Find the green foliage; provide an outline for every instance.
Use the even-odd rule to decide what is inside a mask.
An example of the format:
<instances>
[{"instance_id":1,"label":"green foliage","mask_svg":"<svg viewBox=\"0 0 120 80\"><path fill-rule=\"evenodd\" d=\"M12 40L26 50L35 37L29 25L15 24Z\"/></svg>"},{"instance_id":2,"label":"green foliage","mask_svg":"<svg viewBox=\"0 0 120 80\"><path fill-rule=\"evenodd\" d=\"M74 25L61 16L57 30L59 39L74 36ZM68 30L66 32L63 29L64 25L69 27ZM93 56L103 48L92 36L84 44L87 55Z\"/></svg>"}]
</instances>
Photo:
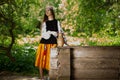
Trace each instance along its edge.
<instances>
[{"instance_id":1,"label":"green foliage","mask_svg":"<svg viewBox=\"0 0 120 80\"><path fill-rule=\"evenodd\" d=\"M86 46L87 45L90 46L97 46L95 45L100 46L120 46L120 37L111 37L107 36L104 38L105 37L101 38L99 36L98 40L97 38L92 39L88 38L85 40ZM81 46L84 46L85 44L83 43L81 43ZM95 40L94 41L94 39L95 39Z\"/></svg>"},{"instance_id":2,"label":"green foliage","mask_svg":"<svg viewBox=\"0 0 120 80\"><path fill-rule=\"evenodd\" d=\"M36 51L33 46L37 45L38 43L29 44L21 45L17 44L17 39L22 39L20 38L27 36L25 35L29 35L33 37L40 34L40 26L42 22L45 9L46 5L50 5L54 6L56 17L61 22L63 29L69 34L67 35L75 36L83 38L85 38L85 41L81 42L80 45L82 46L86 45L91 46L120 46L120 1L118 0L51 0L47 1L43 0L0 0L0 51L0 70L7 70L19 72L24 72L38 73L37 69L34 66L35 55ZM11 51L8 49L12 49L11 54L12 52L12 56L14 56L16 60L15 62L11 62L10 59L6 56L7 51ZM94 37L94 34L98 35L96 36L98 37ZM96 40L92 40L95 38L97 38ZM94 38L93 39L89 39L92 38Z\"/></svg>"},{"instance_id":3,"label":"green foliage","mask_svg":"<svg viewBox=\"0 0 120 80\"><path fill-rule=\"evenodd\" d=\"M80 42L82 43L79 45L85 46L83 45L94 46L119 46L120 44L119 42L120 38L118 38L120 35L120 5L120 1L116 0L117 1L111 0L79 0L74 1L72 0L67 0L67 4L68 3L65 11L66 11L67 14L65 15L66 17L65 21L67 21L65 25L67 25L68 29L66 29L66 32L72 36L76 36L81 38L85 38L85 43ZM87 38L89 38L94 37L93 34L97 34L97 39L106 37L108 39L105 42L100 42L100 40L96 41L92 41ZM74 29L73 31L71 30ZM72 28L71 26L72 24ZM102 40L104 41L104 39ZM71 31L68 31L69 30Z\"/></svg>"},{"instance_id":4,"label":"green foliage","mask_svg":"<svg viewBox=\"0 0 120 80\"><path fill-rule=\"evenodd\" d=\"M70 27L71 31L73 27L74 30L72 35L72 32L71 35L76 36L76 34L81 33L85 33L87 38L87 36L92 36L92 34L97 33L101 33L102 30L104 30L103 35L106 34L110 36L114 36L119 35L118 33L120 30L120 26L119 28L120 22L119 24L120 18L119 19L120 13L120 2L118 0L114 1L116 0L88 0L90 1L86 0L77 0L75 1L71 0L67 0L67 4L68 3L66 8L67 14L65 15L67 19L66 22L67 20L66 24L68 24L68 28L72 25L71 29Z\"/></svg>"},{"instance_id":5,"label":"green foliage","mask_svg":"<svg viewBox=\"0 0 120 80\"><path fill-rule=\"evenodd\" d=\"M27 44L23 45L19 46L21 45L14 45L12 51L12 55L15 57L16 61L15 62L11 62L9 58L6 56L0 56L0 70L3 71L1 70L6 70L16 72L18 72L25 73L23 72L35 74L39 72L38 71L36 67L34 65L35 59L36 49L32 46L30 44Z\"/></svg>"},{"instance_id":6,"label":"green foliage","mask_svg":"<svg viewBox=\"0 0 120 80\"><path fill-rule=\"evenodd\" d=\"M26 34L29 35L36 35L36 33L39 34L38 27L39 29L40 25L38 25L40 19L38 18L39 16L39 11L43 10L41 9L43 8L39 9L41 5L40 6L38 0L10 0L6 1L2 0L0 6L0 23L1 21L0 28L0 44L1 48L6 48L2 52L0 48L0 53L5 52L6 50L6 54L11 56L11 51L12 47L15 42L17 38L20 38L20 35L25 36Z\"/></svg>"},{"instance_id":7,"label":"green foliage","mask_svg":"<svg viewBox=\"0 0 120 80\"><path fill-rule=\"evenodd\" d=\"M26 34L29 35L38 35L39 33L39 28L43 18L44 10L47 5L51 5L54 6L56 17L63 23L62 27L64 27L64 29L69 35L81 37L82 36L86 37L91 36L95 33L103 35L115 36L119 36L120 34L120 17L119 19L120 13L120 2L117 0L116 1L112 0L74 0L67 0L63 1L59 0L52 0L48 1L38 0L16 0L8 1L4 0L6 1L1 1L0 10L0 16L1 14L0 20L1 24L0 25L1 26L0 29L0 45L8 46L11 43L12 39L9 31L11 28L15 38L18 38L20 34L21 35L25 36ZM6 42L6 40L8 41L10 42Z\"/></svg>"}]
</instances>

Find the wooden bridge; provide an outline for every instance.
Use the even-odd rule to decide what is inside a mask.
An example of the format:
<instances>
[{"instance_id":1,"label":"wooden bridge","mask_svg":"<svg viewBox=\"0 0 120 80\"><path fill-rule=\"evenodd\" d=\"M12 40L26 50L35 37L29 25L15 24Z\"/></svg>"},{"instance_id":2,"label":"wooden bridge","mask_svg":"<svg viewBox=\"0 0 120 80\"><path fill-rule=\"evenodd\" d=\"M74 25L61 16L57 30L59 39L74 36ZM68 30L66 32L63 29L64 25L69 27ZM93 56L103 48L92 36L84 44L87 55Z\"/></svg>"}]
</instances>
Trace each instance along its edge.
<instances>
[{"instance_id":1,"label":"wooden bridge","mask_svg":"<svg viewBox=\"0 0 120 80\"><path fill-rule=\"evenodd\" d=\"M50 67L51 68L50 71L49 76L50 74L50 80L120 80L120 47L89 47L85 46L87 47L66 47L52 48L51 50Z\"/></svg>"}]
</instances>

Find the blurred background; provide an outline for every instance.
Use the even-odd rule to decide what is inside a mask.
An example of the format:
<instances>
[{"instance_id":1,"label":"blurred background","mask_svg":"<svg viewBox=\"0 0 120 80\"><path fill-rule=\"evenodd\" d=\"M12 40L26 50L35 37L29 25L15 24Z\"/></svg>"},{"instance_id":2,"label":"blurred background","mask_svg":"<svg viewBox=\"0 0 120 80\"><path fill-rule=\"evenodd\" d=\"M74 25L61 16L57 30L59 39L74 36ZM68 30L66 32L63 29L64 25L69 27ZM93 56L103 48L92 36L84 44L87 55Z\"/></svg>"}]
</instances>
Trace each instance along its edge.
<instances>
[{"instance_id":1,"label":"blurred background","mask_svg":"<svg viewBox=\"0 0 120 80\"><path fill-rule=\"evenodd\" d=\"M61 22L61 25L65 33L68 43L71 46L120 46L120 0L48 0L0 0L0 72L4 71L8 71L17 72L25 74L38 74L38 70L34 67L34 63L37 46L38 46L40 38L40 31L41 33L40 26L41 24L43 19L45 8L46 6L50 5L54 7L56 18L57 19Z\"/></svg>"}]
</instances>

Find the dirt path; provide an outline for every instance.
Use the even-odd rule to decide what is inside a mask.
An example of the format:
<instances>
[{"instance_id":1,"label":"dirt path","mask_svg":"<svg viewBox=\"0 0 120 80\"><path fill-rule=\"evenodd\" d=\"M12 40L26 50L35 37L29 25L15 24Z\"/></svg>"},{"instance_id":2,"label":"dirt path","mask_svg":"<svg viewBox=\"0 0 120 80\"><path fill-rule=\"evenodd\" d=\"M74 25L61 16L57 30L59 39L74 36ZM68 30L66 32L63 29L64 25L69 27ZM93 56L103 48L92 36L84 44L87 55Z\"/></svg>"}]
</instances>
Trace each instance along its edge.
<instances>
[{"instance_id":1,"label":"dirt path","mask_svg":"<svg viewBox=\"0 0 120 80\"><path fill-rule=\"evenodd\" d=\"M37 78L39 77L34 77L26 76L22 76L14 75L10 76L6 75L8 76L0 76L0 80L41 80L39 79Z\"/></svg>"},{"instance_id":2,"label":"dirt path","mask_svg":"<svg viewBox=\"0 0 120 80\"><path fill-rule=\"evenodd\" d=\"M4 71L5 72L0 72L0 80L41 80L36 76L32 76L28 75L30 76L23 75L16 73L15 73Z\"/></svg>"}]
</instances>

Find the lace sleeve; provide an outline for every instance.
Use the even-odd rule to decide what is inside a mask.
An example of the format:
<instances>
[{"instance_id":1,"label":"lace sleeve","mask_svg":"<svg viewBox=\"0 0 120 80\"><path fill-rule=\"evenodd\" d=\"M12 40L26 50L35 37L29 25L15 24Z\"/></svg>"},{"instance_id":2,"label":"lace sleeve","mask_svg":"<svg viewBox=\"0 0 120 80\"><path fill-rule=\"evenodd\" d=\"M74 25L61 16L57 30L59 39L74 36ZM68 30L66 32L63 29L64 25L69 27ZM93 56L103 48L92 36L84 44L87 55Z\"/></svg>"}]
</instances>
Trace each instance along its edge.
<instances>
[{"instance_id":1,"label":"lace sleeve","mask_svg":"<svg viewBox=\"0 0 120 80\"><path fill-rule=\"evenodd\" d=\"M45 39L49 39L50 37L50 33L48 31L47 33L45 21L42 25L41 36L41 37Z\"/></svg>"},{"instance_id":2,"label":"lace sleeve","mask_svg":"<svg viewBox=\"0 0 120 80\"><path fill-rule=\"evenodd\" d=\"M63 28L62 30L59 20L58 22L58 33L64 33Z\"/></svg>"}]
</instances>

